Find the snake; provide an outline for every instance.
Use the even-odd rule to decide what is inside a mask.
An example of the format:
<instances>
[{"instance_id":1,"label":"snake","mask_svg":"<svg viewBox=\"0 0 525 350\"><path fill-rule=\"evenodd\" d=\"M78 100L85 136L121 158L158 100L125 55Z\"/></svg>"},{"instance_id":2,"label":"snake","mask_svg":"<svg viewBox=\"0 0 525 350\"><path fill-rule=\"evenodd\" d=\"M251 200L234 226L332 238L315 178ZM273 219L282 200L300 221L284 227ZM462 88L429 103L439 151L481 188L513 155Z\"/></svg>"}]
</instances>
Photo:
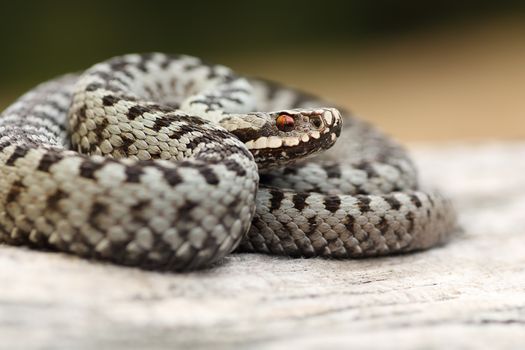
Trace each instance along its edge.
<instances>
[{"instance_id":1,"label":"snake","mask_svg":"<svg viewBox=\"0 0 525 350\"><path fill-rule=\"evenodd\" d=\"M226 66L208 63L197 57L154 52L113 57L82 72L70 73L40 84L20 97L0 115L0 243L68 253L88 259L105 260L116 264L155 270L185 271L211 266L231 252L255 252L302 258L321 257L339 259L374 257L422 250L445 243L457 232L456 213L450 199L437 191L420 188L416 167L404 147L368 123L346 110L310 93L261 78L239 75Z\"/></svg>"}]
</instances>

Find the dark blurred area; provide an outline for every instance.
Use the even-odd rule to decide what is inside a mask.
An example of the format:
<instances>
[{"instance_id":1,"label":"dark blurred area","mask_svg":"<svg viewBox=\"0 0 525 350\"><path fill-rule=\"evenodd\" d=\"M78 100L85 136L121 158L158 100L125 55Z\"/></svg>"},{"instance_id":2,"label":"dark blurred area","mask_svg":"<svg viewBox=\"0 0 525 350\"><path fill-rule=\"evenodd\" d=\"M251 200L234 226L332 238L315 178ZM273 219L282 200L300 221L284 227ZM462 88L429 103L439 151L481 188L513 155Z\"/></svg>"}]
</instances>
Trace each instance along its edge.
<instances>
[{"instance_id":1,"label":"dark blurred area","mask_svg":"<svg viewBox=\"0 0 525 350\"><path fill-rule=\"evenodd\" d=\"M449 57L447 51L464 45L457 39L466 30L482 48L490 44L477 34L478 29L491 34L494 22L496 32L510 23L518 45L519 38L525 39L519 23L525 22L525 2L508 0L494 1L301 1L289 2L272 0L260 1L100 1L13 1L0 3L0 31L2 46L0 60L0 108L4 107L18 95L38 82L66 72L80 70L109 57L123 53L154 51L186 53L227 65L246 73L261 75L291 83L335 99L366 115L373 114L380 120L391 120L381 109L367 108L366 101L385 101L381 95L381 87L389 86L397 88L395 80L384 80L377 72L383 72L392 79L398 79L399 86L410 84L418 91L418 87L401 76L390 75L405 70L407 75L418 74L412 67L426 73L436 54L446 54L442 61L439 57L436 62L450 62L449 68L434 67L439 73L437 79L475 63L471 57ZM397 135L411 140L410 134L389 129ZM355 87L375 81L365 92ZM491 37L499 51L500 38ZM400 105L384 105L386 109L399 109ZM442 49L437 50L430 44L435 40ZM406 95L396 96L409 100L415 96ZM360 101L365 101L364 108L358 109ZM468 37L463 39L469 45L472 41ZM478 74L485 74L481 66ZM398 114L411 114L410 110Z\"/></svg>"}]
</instances>

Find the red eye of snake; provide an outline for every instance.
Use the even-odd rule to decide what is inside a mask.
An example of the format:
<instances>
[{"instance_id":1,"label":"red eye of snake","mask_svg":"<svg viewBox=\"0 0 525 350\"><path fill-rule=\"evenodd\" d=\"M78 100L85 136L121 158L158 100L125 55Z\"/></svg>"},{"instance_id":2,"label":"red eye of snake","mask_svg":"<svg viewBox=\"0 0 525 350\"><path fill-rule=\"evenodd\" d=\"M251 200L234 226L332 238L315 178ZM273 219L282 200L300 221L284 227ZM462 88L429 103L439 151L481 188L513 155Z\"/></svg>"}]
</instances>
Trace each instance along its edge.
<instances>
[{"instance_id":1,"label":"red eye of snake","mask_svg":"<svg viewBox=\"0 0 525 350\"><path fill-rule=\"evenodd\" d=\"M277 117L276 122L277 128L282 131L287 132L288 132L294 129L294 118L288 115L282 114Z\"/></svg>"}]
</instances>

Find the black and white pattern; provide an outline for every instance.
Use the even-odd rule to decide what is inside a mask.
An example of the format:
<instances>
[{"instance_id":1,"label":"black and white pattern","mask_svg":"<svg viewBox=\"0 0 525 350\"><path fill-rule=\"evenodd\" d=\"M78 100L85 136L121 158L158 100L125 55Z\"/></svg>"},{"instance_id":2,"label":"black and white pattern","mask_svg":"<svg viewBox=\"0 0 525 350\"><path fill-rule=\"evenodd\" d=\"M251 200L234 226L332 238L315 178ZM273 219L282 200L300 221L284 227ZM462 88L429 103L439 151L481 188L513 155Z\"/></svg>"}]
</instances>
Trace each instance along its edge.
<instances>
[{"instance_id":1,"label":"black and white pattern","mask_svg":"<svg viewBox=\"0 0 525 350\"><path fill-rule=\"evenodd\" d=\"M68 75L43 84L30 91L3 112L0 119L0 241L70 252L84 257L105 259L121 264L153 269L186 270L208 265L236 249L307 257L320 256L340 258L384 255L428 248L445 241L455 232L455 215L449 202L439 194L418 191L414 167L402 148L367 124L335 109L313 96L271 82L240 77L224 66L206 64L194 57L154 53L117 57L96 65L80 75Z\"/></svg>"}]
</instances>

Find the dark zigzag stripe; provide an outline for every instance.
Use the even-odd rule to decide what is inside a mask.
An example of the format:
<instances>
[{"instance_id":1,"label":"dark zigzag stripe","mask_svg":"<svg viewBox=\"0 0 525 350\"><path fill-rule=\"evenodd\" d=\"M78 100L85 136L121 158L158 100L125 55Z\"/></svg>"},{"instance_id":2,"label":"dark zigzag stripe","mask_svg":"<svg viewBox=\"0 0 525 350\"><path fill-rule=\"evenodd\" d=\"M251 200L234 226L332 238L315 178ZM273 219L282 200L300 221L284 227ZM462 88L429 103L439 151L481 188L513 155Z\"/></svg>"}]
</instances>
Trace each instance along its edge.
<instances>
[{"instance_id":1,"label":"dark zigzag stripe","mask_svg":"<svg viewBox=\"0 0 525 350\"><path fill-rule=\"evenodd\" d=\"M271 188L270 193L272 197L270 200L270 211L272 211L280 208L280 206L281 202L284 197L284 195L282 191L278 189L272 189Z\"/></svg>"},{"instance_id":2,"label":"dark zigzag stripe","mask_svg":"<svg viewBox=\"0 0 525 350\"><path fill-rule=\"evenodd\" d=\"M341 201L339 196L335 195L331 196L325 196L324 201L324 205L326 209L333 213L339 209L340 207Z\"/></svg>"},{"instance_id":3,"label":"dark zigzag stripe","mask_svg":"<svg viewBox=\"0 0 525 350\"><path fill-rule=\"evenodd\" d=\"M49 151L45 153L44 154L40 160L37 170L47 172L49 172L50 167L58 162L63 159L63 155L57 152Z\"/></svg>"},{"instance_id":4,"label":"dark zigzag stripe","mask_svg":"<svg viewBox=\"0 0 525 350\"><path fill-rule=\"evenodd\" d=\"M6 165L11 166L13 166L17 159L25 157L25 155L29 152L29 148L17 146L16 147L14 151L11 155L6 162Z\"/></svg>"}]
</instances>

